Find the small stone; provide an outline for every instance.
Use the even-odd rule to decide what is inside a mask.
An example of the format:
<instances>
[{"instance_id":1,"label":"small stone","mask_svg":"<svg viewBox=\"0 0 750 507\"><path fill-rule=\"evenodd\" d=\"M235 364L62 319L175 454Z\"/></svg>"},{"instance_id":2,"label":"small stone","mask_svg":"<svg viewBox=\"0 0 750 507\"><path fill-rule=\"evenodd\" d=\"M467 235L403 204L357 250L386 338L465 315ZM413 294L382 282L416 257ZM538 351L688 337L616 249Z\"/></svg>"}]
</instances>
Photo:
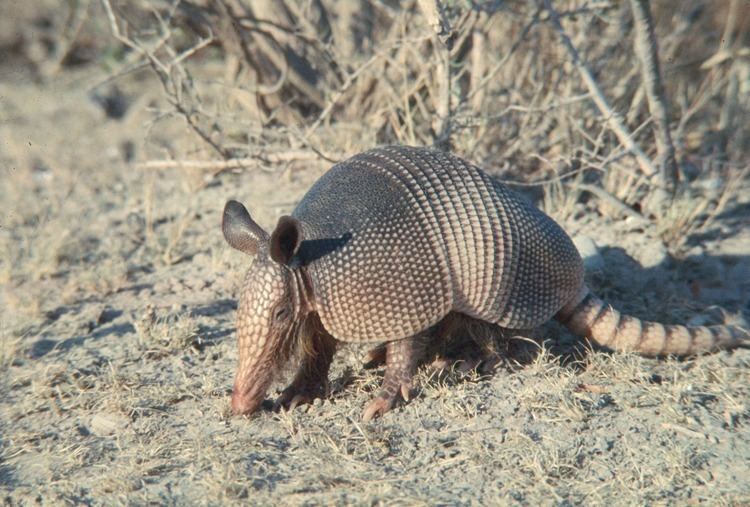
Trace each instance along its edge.
<instances>
[{"instance_id":1,"label":"small stone","mask_svg":"<svg viewBox=\"0 0 750 507\"><path fill-rule=\"evenodd\" d=\"M697 257L695 258L703 257L705 253L705 248L701 245L695 245L695 246L689 249L686 253L686 257L688 258Z\"/></svg>"},{"instance_id":2,"label":"small stone","mask_svg":"<svg viewBox=\"0 0 750 507\"><path fill-rule=\"evenodd\" d=\"M88 429L92 433L99 436L109 436L118 433L126 427L129 422L127 417L117 414L100 412L92 416Z\"/></svg>"},{"instance_id":3,"label":"small stone","mask_svg":"<svg viewBox=\"0 0 750 507\"><path fill-rule=\"evenodd\" d=\"M573 239L574 244L578 250L583 260L584 266L587 271L603 271L605 266L604 260L600 253L596 244L592 238L584 235L576 235Z\"/></svg>"},{"instance_id":4,"label":"small stone","mask_svg":"<svg viewBox=\"0 0 750 507\"><path fill-rule=\"evenodd\" d=\"M642 245L638 258L643 268L666 267L670 264L670 257L667 249L663 242L657 240L653 240Z\"/></svg>"}]
</instances>

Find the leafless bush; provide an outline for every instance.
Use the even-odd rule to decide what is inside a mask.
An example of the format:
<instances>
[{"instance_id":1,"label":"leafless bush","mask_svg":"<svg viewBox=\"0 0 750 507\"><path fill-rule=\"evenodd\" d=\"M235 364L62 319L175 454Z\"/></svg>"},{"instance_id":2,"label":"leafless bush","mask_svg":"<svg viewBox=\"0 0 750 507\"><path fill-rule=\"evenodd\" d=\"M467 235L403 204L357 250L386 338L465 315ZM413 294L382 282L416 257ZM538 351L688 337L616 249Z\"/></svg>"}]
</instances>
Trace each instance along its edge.
<instances>
[{"instance_id":1,"label":"leafless bush","mask_svg":"<svg viewBox=\"0 0 750 507\"><path fill-rule=\"evenodd\" d=\"M722 162L725 171L743 165L749 139L747 116L750 109L749 8L738 0L723 2L696 1L676 12L668 2L628 2L523 1L444 2L436 0L397 2L307 0L239 0L145 1L122 8L102 0L115 36L157 73L171 104L209 149L204 158L216 159L215 172L260 160L309 155L331 161L368 146L384 143L433 145L458 152L487 168L526 181L558 180L582 173L583 192L614 205L615 212L663 217L677 186L696 176L684 168L699 167L706 156ZM151 161L149 167L162 167L179 162Z\"/></svg>"}]
</instances>

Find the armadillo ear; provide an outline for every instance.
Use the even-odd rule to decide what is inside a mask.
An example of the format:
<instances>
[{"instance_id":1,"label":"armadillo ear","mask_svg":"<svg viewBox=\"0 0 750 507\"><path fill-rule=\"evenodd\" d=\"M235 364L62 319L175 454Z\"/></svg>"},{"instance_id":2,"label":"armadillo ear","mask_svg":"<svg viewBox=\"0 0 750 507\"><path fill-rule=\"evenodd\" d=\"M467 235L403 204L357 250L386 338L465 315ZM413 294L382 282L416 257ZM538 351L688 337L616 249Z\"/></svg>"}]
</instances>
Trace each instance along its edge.
<instances>
[{"instance_id":1,"label":"armadillo ear","mask_svg":"<svg viewBox=\"0 0 750 507\"><path fill-rule=\"evenodd\" d=\"M226 203L223 214L222 223L222 231L227 242L234 248L250 255L255 255L263 244L267 244L269 236L257 223L253 221L245 207L241 203L231 200Z\"/></svg>"},{"instance_id":2,"label":"armadillo ear","mask_svg":"<svg viewBox=\"0 0 750 507\"><path fill-rule=\"evenodd\" d=\"M300 222L296 218L289 216L282 216L271 236L270 243L270 257L277 262L288 265L291 260L298 250L303 238L303 236Z\"/></svg>"}]
</instances>

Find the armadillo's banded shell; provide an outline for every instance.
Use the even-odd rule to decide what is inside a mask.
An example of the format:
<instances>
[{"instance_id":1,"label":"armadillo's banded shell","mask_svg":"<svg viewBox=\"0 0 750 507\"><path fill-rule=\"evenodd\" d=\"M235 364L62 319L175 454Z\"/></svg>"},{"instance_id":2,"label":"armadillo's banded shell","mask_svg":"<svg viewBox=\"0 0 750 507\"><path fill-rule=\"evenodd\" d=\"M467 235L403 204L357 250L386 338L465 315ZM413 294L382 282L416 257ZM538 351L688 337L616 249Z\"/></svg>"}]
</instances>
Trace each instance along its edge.
<instances>
[{"instance_id":1,"label":"armadillo's banded shell","mask_svg":"<svg viewBox=\"0 0 750 507\"><path fill-rule=\"evenodd\" d=\"M306 239L301 245L297 261L308 267L322 324L339 339L357 341L393 340L410 336L434 324L452 310L508 327L533 327L551 318L576 292L581 283L582 269L580 257L566 234L551 219L476 168L449 154L420 148L388 147L367 151L333 167L310 190L292 214L301 221Z\"/></svg>"}]
</instances>

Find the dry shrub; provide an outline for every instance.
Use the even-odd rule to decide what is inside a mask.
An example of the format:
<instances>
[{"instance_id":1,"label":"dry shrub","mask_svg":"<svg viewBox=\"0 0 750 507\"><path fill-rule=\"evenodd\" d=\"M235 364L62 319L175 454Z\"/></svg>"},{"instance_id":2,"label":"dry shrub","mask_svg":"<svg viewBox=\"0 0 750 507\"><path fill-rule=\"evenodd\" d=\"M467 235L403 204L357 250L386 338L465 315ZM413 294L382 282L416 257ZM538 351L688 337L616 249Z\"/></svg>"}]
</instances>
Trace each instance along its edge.
<instances>
[{"instance_id":1,"label":"dry shrub","mask_svg":"<svg viewBox=\"0 0 750 507\"><path fill-rule=\"evenodd\" d=\"M223 159L214 172L258 160L263 163L307 153L331 162L374 144L402 143L451 149L508 178L546 182L581 174L574 182L598 187L597 200L617 204L610 212L664 216L663 207L649 205L660 182L647 175L657 167L659 130L634 51L634 17L630 2L508 2L385 2L281 1L197 0L172 3L149 1L121 6L104 2L113 31L133 55L139 55L160 77L172 107L203 141L204 153L190 153L191 158ZM743 164L750 132L746 121L750 83L748 7L740 1L711 2L705 0L677 10L668 2L653 2L652 10L659 46L669 124L679 165L679 196L707 159L719 161L731 172ZM667 240L695 227L666 220Z\"/></svg>"}]
</instances>

